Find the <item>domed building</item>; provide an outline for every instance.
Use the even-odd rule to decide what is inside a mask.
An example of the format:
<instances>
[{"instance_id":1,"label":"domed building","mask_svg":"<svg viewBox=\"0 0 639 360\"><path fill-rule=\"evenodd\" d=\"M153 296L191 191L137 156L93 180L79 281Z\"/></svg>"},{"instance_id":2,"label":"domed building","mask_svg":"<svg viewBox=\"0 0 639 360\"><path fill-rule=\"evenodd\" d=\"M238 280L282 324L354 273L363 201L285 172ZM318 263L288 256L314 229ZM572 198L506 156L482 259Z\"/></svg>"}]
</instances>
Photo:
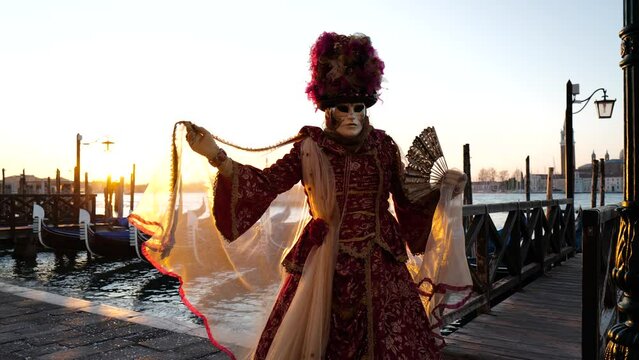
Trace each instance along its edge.
<instances>
[{"instance_id":1,"label":"domed building","mask_svg":"<svg viewBox=\"0 0 639 360\"><path fill-rule=\"evenodd\" d=\"M623 159L611 159L607 151L604 158L605 182L605 186L604 188L606 192L623 192L623 181L624 177L623 173L624 163ZM590 192L592 185L592 162L578 167L575 172L575 192ZM601 185L601 165L600 165L597 183L597 188L599 189ZM593 151L591 157L592 161L597 159L595 152ZM621 154L621 157L623 156L623 150Z\"/></svg>"}]
</instances>

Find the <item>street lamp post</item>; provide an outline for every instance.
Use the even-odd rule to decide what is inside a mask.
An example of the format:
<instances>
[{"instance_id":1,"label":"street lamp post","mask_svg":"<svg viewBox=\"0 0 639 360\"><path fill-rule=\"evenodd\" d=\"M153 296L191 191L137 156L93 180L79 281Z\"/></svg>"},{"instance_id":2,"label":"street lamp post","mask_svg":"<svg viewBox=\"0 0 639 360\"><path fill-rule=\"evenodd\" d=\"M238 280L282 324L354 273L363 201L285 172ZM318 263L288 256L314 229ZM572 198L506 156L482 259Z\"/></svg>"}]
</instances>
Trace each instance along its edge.
<instances>
[{"instance_id":1,"label":"street lamp post","mask_svg":"<svg viewBox=\"0 0 639 360\"><path fill-rule=\"evenodd\" d=\"M609 100L605 88L599 88L595 90L586 98L582 100L577 100L575 96L579 94L579 84L574 84L569 80L566 85L566 103L565 126L565 149L564 153L566 166L565 171L565 180L566 198L574 198L574 173L575 165L573 124L573 115L581 112L597 92L603 91L603 99L595 101L599 118L611 118L614 107L615 99ZM573 112L573 104L584 104L578 111Z\"/></svg>"},{"instance_id":2,"label":"street lamp post","mask_svg":"<svg viewBox=\"0 0 639 360\"><path fill-rule=\"evenodd\" d=\"M594 91L586 98L582 100L577 100L575 96L579 94L579 84L573 84L569 79L566 86L566 103L565 126L565 146L564 151L565 175L564 173L566 198L574 199L575 171L574 139L573 128L573 115L582 111L597 92L603 91L603 99L595 101L597 108L599 118L611 118L615 100L608 100L605 89L599 88ZM575 224L572 217L568 223L567 228L572 245L575 246ZM583 104L579 111L573 112L573 104Z\"/></svg>"},{"instance_id":3,"label":"street lamp post","mask_svg":"<svg viewBox=\"0 0 639 360\"><path fill-rule=\"evenodd\" d=\"M612 360L623 359L639 359L639 198L639 165L637 158L639 131L637 117L639 113L639 100L637 96L639 89L639 80L637 76L639 69L639 23L636 22L639 17L639 7L636 0L624 0L624 25L619 35L622 41L621 52L622 59L620 65L623 71L624 89L624 199L619 210L621 217L615 255L615 266L611 275L614 282L623 292L622 298L617 305L620 314L619 318L624 321L613 326L607 333L607 345L604 359Z\"/></svg>"},{"instance_id":4,"label":"street lamp post","mask_svg":"<svg viewBox=\"0 0 639 360\"><path fill-rule=\"evenodd\" d=\"M573 102L573 84L569 79L566 85L566 96L565 133L565 149L564 153L565 159L565 175L564 173L566 198L574 199L574 170L575 166L574 161L574 145L573 126L572 122L573 112L572 106Z\"/></svg>"},{"instance_id":5,"label":"street lamp post","mask_svg":"<svg viewBox=\"0 0 639 360\"><path fill-rule=\"evenodd\" d=\"M76 218L79 214L81 194L81 181L80 158L80 151L82 136L78 133L76 136L76 165L74 169L74 199L75 216Z\"/></svg>"}]
</instances>

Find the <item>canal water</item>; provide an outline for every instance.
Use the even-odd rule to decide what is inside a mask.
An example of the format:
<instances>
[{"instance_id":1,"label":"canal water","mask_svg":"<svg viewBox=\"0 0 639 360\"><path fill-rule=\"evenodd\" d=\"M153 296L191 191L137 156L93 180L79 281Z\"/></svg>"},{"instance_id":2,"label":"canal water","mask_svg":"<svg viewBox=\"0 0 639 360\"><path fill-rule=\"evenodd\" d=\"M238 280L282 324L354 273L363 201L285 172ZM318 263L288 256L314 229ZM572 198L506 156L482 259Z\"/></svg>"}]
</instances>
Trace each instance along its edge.
<instances>
[{"instance_id":1,"label":"canal water","mask_svg":"<svg viewBox=\"0 0 639 360\"><path fill-rule=\"evenodd\" d=\"M88 259L85 251L74 254L57 254L47 251L40 251L34 261L14 260L12 248L0 248L0 281L21 286L124 308L161 317L176 318L193 322L200 321L181 303L178 291L179 283L176 279L161 274L149 264L139 259L120 261L110 261L96 258Z\"/></svg>"},{"instance_id":2,"label":"canal water","mask_svg":"<svg viewBox=\"0 0 639 360\"><path fill-rule=\"evenodd\" d=\"M190 312L181 302L178 291L179 283L176 279L161 274L147 263L138 259L123 261L109 261L101 259L88 259L85 251L74 254L56 254L52 252L40 251L34 261L14 260L12 246L0 243L0 281L49 292L88 300L167 318L184 320L199 323L199 319ZM515 193L478 194L474 194L474 204L525 201L525 194ZM581 207L585 209L590 207L590 194L575 194L575 208ZM606 194L606 204L615 204L622 201L622 194L618 193ZM545 194L532 194L531 200L545 200ZM500 214L492 217L498 227L500 222ZM556 194L554 198L561 198L562 194ZM507 214L503 214L504 221Z\"/></svg>"}]
</instances>

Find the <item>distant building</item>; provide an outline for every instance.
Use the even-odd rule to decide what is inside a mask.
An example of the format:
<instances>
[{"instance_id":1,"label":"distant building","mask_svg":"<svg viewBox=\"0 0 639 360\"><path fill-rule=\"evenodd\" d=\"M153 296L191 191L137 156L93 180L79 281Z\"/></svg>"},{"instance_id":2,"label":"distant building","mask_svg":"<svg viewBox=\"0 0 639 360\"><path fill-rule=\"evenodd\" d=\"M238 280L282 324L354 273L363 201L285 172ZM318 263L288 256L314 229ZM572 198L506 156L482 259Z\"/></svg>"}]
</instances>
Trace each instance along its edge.
<instances>
[{"instance_id":1,"label":"distant building","mask_svg":"<svg viewBox=\"0 0 639 360\"><path fill-rule=\"evenodd\" d=\"M608 152L607 151L604 159L605 175L605 186L604 188L606 192L623 192L624 173L623 175L624 161L621 159L610 159ZM579 166L575 172L575 192L590 192L592 187L592 163ZM597 187L601 187L601 175L598 173L598 182ZM593 151L592 158L596 159L596 155Z\"/></svg>"},{"instance_id":2,"label":"distant building","mask_svg":"<svg viewBox=\"0 0 639 360\"><path fill-rule=\"evenodd\" d=\"M605 175L605 186L604 188L606 192L623 192L624 177L623 173L624 163L623 159L610 159L607 152L604 159ZM591 192L592 184L592 163L588 163L580 166L575 169L575 182L574 191L577 193L587 193ZM565 183L563 174L553 178L553 189L564 191L565 187ZM598 192L601 185L601 174L599 173L597 177L597 190ZM596 154L593 152L592 156L596 158Z\"/></svg>"},{"instance_id":3,"label":"distant building","mask_svg":"<svg viewBox=\"0 0 639 360\"><path fill-rule=\"evenodd\" d=\"M494 192L500 192L500 183L495 181L473 181L472 184L472 191L475 192L479 193Z\"/></svg>"},{"instance_id":4,"label":"distant building","mask_svg":"<svg viewBox=\"0 0 639 360\"><path fill-rule=\"evenodd\" d=\"M4 194L17 194L23 192L29 194L47 194L50 190L50 193L55 194L56 193L55 184L55 179L51 179L50 184L51 187L48 192L48 179L40 178L30 175L15 175L4 178ZM73 192L73 181L61 178L61 186L60 193L69 194Z\"/></svg>"},{"instance_id":5,"label":"distant building","mask_svg":"<svg viewBox=\"0 0 639 360\"><path fill-rule=\"evenodd\" d=\"M548 175L546 174L530 174L530 191L533 192L545 192L547 183Z\"/></svg>"},{"instance_id":6,"label":"distant building","mask_svg":"<svg viewBox=\"0 0 639 360\"><path fill-rule=\"evenodd\" d=\"M624 161L624 152L622 148L619 154L619 159L611 159L607 150L604 157L605 175L605 192L622 192L624 177L623 173ZM591 192L592 182L592 163L579 166L575 170L575 183L574 192ZM560 132L561 175L553 176L553 188L562 191L565 189L565 182L564 180L566 172L565 153L565 123L563 128ZM593 149L591 156L592 160L598 159ZM601 177L599 173L597 187L601 187ZM534 182L531 176L531 192Z\"/></svg>"}]
</instances>

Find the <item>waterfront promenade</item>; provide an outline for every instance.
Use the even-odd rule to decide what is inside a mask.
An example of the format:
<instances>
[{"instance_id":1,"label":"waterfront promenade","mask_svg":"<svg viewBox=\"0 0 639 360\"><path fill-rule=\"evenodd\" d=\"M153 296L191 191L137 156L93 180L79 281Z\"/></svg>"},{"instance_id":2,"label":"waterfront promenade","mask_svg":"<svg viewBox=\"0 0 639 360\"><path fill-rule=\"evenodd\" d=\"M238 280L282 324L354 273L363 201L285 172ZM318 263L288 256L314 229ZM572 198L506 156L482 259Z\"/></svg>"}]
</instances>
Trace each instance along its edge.
<instances>
[{"instance_id":1,"label":"waterfront promenade","mask_svg":"<svg viewBox=\"0 0 639 360\"><path fill-rule=\"evenodd\" d=\"M187 322L157 318L128 310L12 285L0 282L0 359L6 360L19 359L165 359L229 359L226 355L214 348L209 341L203 326Z\"/></svg>"}]
</instances>

